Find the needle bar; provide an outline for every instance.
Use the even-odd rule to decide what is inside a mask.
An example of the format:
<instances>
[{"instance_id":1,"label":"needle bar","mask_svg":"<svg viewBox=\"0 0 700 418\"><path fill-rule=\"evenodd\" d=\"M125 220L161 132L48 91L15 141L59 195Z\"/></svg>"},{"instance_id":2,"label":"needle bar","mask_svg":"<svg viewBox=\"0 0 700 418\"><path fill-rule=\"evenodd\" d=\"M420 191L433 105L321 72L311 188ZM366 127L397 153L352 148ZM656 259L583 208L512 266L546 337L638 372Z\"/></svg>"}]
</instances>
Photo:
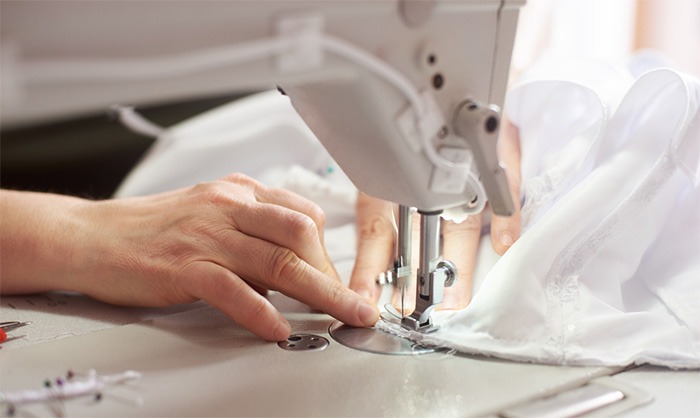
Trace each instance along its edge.
<instances>
[{"instance_id":1,"label":"needle bar","mask_svg":"<svg viewBox=\"0 0 700 418\"><path fill-rule=\"evenodd\" d=\"M401 293L401 315L405 317L405 298L406 290L410 282L412 273L410 264L411 260L412 228L412 210L409 206L399 205L398 231L397 244L397 251L395 264L397 283Z\"/></svg>"}]
</instances>

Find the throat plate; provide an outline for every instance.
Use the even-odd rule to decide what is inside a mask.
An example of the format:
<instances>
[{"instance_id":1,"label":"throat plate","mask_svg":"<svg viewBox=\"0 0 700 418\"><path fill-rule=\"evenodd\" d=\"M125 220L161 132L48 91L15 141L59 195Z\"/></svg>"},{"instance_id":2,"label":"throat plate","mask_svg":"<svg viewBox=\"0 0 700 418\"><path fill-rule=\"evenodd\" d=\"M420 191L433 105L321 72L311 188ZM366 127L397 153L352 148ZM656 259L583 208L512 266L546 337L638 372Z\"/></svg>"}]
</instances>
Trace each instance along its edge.
<instances>
[{"instance_id":1,"label":"throat plate","mask_svg":"<svg viewBox=\"0 0 700 418\"><path fill-rule=\"evenodd\" d=\"M412 355L432 353L436 351L434 348L422 346L414 342L379 330L373 327L367 328L359 328L346 325L339 321L335 321L329 328L329 334L339 343L350 348L362 351L381 354L398 355Z\"/></svg>"}]
</instances>

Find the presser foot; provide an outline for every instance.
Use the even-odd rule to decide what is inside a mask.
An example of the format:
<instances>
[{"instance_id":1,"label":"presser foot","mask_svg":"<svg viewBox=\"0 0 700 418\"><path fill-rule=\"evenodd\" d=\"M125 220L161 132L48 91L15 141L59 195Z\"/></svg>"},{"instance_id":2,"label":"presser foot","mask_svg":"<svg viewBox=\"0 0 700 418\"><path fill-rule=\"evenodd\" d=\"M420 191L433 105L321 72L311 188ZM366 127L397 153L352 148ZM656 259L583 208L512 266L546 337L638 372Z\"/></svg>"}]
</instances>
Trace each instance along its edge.
<instances>
[{"instance_id":1,"label":"presser foot","mask_svg":"<svg viewBox=\"0 0 700 418\"><path fill-rule=\"evenodd\" d=\"M439 330L440 326L432 323L432 318L428 318L428 323L421 326L416 319L410 316L403 316L392 304L385 304L384 307L387 312L382 312L381 317L386 321L399 325L408 330L417 331L423 333L431 333Z\"/></svg>"},{"instance_id":2,"label":"presser foot","mask_svg":"<svg viewBox=\"0 0 700 418\"><path fill-rule=\"evenodd\" d=\"M417 290L415 310L410 315L401 317L401 326L409 330L424 333L429 333L437 331L439 327L433 323L431 315L433 311L443 300L444 289L453 285L457 279L458 274L456 266L451 262L447 260L440 260L432 271L425 275L421 275L421 268L418 272L419 282L419 287Z\"/></svg>"},{"instance_id":3,"label":"presser foot","mask_svg":"<svg viewBox=\"0 0 700 418\"><path fill-rule=\"evenodd\" d=\"M419 321L414 318L410 316L406 316L401 319L400 325L404 328L408 330L415 331L426 334L435 332L439 330L440 326L432 323L432 318L428 319L427 323L419 323Z\"/></svg>"}]
</instances>

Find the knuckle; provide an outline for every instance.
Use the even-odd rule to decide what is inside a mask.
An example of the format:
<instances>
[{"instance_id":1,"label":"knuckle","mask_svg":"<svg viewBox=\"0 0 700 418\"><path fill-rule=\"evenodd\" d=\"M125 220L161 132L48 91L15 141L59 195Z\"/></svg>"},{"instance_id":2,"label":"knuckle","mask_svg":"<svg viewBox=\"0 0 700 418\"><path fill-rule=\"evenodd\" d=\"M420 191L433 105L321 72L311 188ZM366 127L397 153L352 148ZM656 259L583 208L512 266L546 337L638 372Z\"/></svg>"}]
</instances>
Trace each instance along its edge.
<instances>
[{"instance_id":1,"label":"knuckle","mask_svg":"<svg viewBox=\"0 0 700 418\"><path fill-rule=\"evenodd\" d=\"M218 180L217 183L221 184L225 184L229 186L236 186L250 192L256 192L260 189L267 187L254 179L244 174L240 173L232 173Z\"/></svg>"},{"instance_id":2,"label":"knuckle","mask_svg":"<svg viewBox=\"0 0 700 418\"><path fill-rule=\"evenodd\" d=\"M325 294L327 295L326 306L341 306L342 302L344 301L347 289L342 286L335 286L330 283L330 287Z\"/></svg>"},{"instance_id":3,"label":"knuckle","mask_svg":"<svg viewBox=\"0 0 700 418\"><path fill-rule=\"evenodd\" d=\"M326 220L326 216L323 210L316 204L312 203L308 210L308 215L318 229L321 229L325 227Z\"/></svg>"},{"instance_id":4,"label":"knuckle","mask_svg":"<svg viewBox=\"0 0 700 418\"><path fill-rule=\"evenodd\" d=\"M193 187L194 194L194 198L198 201L209 204L221 204L230 201L230 197L222 188L218 182L207 182L205 183L199 183Z\"/></svg>"},{"instance_id":5,"label":"knuckle","mask_svg":"<svg viewBox=\"0 0 700 418\"><path fill-rule=\"evenodd\" d=\"M232 173L222 178L224 181L246 185L256 184L255 180L248 176L244 174L240 173Z\"/></svg>"},{"instance_id":6,"label":"knuckle","mask_svg":"<svg viewBox=\"0 0 700 418\"><path fill-rule=\"evenodd\" d=\"M393 227L389 221L386 218L378 216L362 224L358 230L358 234L361 241L367 240L388 239L393 239Z\"/></svg>"},{"instance_id":7,"label":"knuckle","mask_svg":"<svg viewBox=\"0 0 700 418\"><path fill-rule=\"evenodd\" d=\"M189 203L208 211L206 212L198 212L195 217L200 218L208 216L215 216L222 213L223 210L228 213L243 211L254 211L253 205L246 197L245 193L239 193L240 190L232 189L219 180L214 182L200 183L193 187L192 199Z\"/></svg>"},{"instance_id":8,"label":"knuckle","mask_svg":"<svg viewBox=\"0 0 700 418\"><path fill-rule=\"evenodd\" d=\"M295 236L300 238L302 242L314 242L319 240L319 230L315 220L308 216L298 212L294 212L290 215L288 227Z\"/></svg>"},{"instance_id":9,"label":"knuckle","mask_svg":"<svg viewBox=\"0 0 700 418\"><path fill-rule=\"evenodd\" d=\"M210 262L200 261L192 261L184 265L174 276L168 287L174 292L178 292L182 298L187 297L191 297L197 299L211 300L213 295L222 295L228 292L235 301L239 298L239 291L235 288L231 289L229 286L230 279L224 271L216 268L211 268ZM183 299L176 303L182 303Z\"/></svg>"},{"instance_id":10,"label":"knuckle","mask_svg":"<svg viewBox=\"0 0 700 418\"><path fill-rule=\"evenodd\" d=\"M266 265L268 270L268 277L276 289L284 288L300 279L302 267L302 260L292 251L283 247L276 247L270 254Z\"/></svg>"},{"instance_id":11,"label":"knuckle","mask_svg":"<svg viewBox=\"0 0 700 418\"><path fill-rule=\"evenodd\" d=\"M215 187L214 183L210 182L200 182L193 186L192 187L191 189L194 195L201 195L209 193Z\"/></svg>"}]
</instances>

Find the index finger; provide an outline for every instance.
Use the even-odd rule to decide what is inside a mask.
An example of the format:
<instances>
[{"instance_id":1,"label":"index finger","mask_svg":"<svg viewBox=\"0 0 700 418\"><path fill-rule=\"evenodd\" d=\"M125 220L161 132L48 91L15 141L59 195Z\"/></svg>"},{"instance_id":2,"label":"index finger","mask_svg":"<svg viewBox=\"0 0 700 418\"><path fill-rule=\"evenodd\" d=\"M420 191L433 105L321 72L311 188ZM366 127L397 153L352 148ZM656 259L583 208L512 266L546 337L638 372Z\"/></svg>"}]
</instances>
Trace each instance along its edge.
<instances>
[{"instance_id":1,"label":"index finger","mask_svg":"<svg viewBox=\"0 0 700 418\"><path fill-rule=\"evenodd\" d=\"M290 249L253 237L235 232L231 239L240 242L234 247L240 249L223 260L229 270L234 271L246 279L269 289L278 290L286 295L325 312L349 325L362 327L373 325L379 317L379 311L375 304L371 304L336 280L311 266Z\"/></svg>"},{"instance_id":2,"label":"index finger","mask_svg":"<svg viewBox=\"0 0 700 418\"><path fill-rule=\"evenodd\" d=\"M215 263L203 262L189 264L183 273L189 279L185 281L183 287L189 290L192 295L205 301L211 305L219 309L235 321L251 331L258 336L269 341L280 341L285 339L291 334L291 329L287 321L274 307L268 300L257 292L230 270Z\"/></svg>"}]
</instances>

